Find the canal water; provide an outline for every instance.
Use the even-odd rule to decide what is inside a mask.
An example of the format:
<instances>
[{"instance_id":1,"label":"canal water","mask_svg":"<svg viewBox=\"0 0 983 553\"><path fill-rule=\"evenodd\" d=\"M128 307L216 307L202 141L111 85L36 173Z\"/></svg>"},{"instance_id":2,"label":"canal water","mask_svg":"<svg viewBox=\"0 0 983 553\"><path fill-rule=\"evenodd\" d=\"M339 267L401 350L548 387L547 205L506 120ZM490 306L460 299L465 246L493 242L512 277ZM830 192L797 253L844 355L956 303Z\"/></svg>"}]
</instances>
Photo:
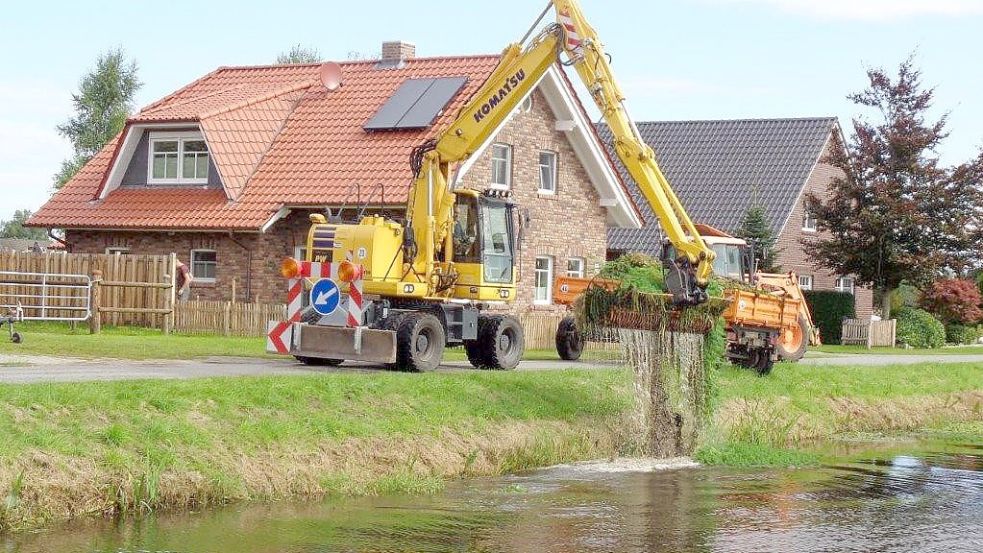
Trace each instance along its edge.
<instances>
[{"instance_id":1,"label":"canal water","mask_svg":"<svg viewBox=\"0 0 983 553\"><path fill-rule=\"evenodd\" d=\"M556 467L518 476L464 480L450 483L441 494L423 497L386 497L331 500L323 503L254 505L112 522L101 521L0 538L0 552L53 552L118 553L141 552L220 553L425 552L801 552L978 552L983 551L983 446L934 445L915 453L885 452L818 469L748 470L706 468L671 462L669 467L637 462L601 463Z\"/></svg>"}]
</instances>

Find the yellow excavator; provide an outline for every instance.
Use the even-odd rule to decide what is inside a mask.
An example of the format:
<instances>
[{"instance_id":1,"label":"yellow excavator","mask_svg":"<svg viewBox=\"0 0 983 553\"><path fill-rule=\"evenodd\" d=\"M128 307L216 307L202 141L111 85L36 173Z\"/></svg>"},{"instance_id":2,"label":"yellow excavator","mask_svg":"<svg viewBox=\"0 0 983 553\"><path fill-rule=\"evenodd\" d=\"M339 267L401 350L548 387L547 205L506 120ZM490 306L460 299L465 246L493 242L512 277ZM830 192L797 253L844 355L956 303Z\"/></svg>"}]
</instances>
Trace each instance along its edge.
<instances>
[{"instance_id":1,"label":"yellow excavator","mask_svg":"<svg viewBox=\"0 0 983 553\"><path fill-rule=\"evenodd\" d=\"M472 96L449 127L414 150L411 159L413 177L404 223L382 216L367 216L357 224L336 224L314 213L307 243L307 261L351 261L363 267L362 293L365 299L360 322L354 327L309 317L294 325L289 352L306 363L335 364L347 359L381 362L402 370L426 371L439 365L446 345L463 345L473 366L509 370L518 364L524 349L522 329L516 317L486 312L487 303L512 301L516 294L516 248L511 194L493 190L480 191L451 187L451 168L476 153L556 62L575 69L612 132L615 151L651 205L676 253L665 261L667 289L677 306L697 305L707 300L706 288L713 271L714 253L703 241L625 109L623 95L616 82L602 44L575 0L556 0L548 4L522 40L506 47L494 72ZM297 277L298 261L289 259L282 264L284 277ZM555 21L536 31L549 12L555 13Z\"/></svg>"}]
</instances>

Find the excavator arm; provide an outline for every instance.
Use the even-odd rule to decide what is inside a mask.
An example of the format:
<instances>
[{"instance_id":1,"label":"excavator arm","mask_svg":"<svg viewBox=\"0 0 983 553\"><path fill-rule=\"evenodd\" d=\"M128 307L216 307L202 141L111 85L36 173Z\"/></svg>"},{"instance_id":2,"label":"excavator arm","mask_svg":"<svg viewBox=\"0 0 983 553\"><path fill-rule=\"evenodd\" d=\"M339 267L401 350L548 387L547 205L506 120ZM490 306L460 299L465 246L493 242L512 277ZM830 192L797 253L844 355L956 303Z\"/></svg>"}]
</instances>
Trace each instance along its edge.
<instances>
[{"instance_id":1,"label":"excavator arm","mask_svg":"<svg viewBox=\"0 0 983 553\"><path fill-rule=\"evenodd\" d=\"M706 287L712 272L714 253L703 241L657 163L653 152L643 140L624 107L624 98L613 76L609 61L598 38L574 0L554 0L547 7L540 19L553 7L558 21L547 26L527 44L525 39L504 49L499 66L462 109L455 121L439 136L415 149L413 157L414 180L408 207L407 251L415 273L452 276L452 265L437 261L452 259L453 242L450 237L453 223L454 195L449 185L451 166L469 157L493 134L555 62L574 67L611 130L617 155L638 185L658 218L676 252L663 260L668 271L666 285L677 304L698 304L706 300ZM566 61L560 58L561 51L566 54Z\"/></svg>"}]
</instances>

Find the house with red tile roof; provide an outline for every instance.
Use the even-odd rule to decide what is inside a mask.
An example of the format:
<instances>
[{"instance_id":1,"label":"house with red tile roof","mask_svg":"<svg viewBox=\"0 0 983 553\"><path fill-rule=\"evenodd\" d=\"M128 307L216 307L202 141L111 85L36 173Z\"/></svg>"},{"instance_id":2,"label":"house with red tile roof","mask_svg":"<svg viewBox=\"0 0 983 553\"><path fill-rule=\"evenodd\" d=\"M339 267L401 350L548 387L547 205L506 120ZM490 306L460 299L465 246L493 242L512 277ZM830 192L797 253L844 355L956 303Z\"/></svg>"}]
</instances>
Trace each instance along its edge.
<instances>
[{"instance_id":1,"label":"house with red tile roof","mask_svg":"<svg viewBox=\"0 0 983 553\"><path fill-rule=\"evenodd\" d=\"M284 255L302 255L310 213L331 210L335 216L354 218L360 209L389 212L398 218L404 209L411 180L410 151L445 128L498 64L498 55L417 58L412 44L386 43L382 59L341 63L344 85L330 92L320 81L320 64L220 68L146 107L127 121L125 129L32 217L29 225L64 229L68 249L73 252L152 254L176 253L193 273L192 298L230 299L234 289L239 301L282 302L285 290L277 268ZM589 275L605 260L608 227L639 227L643 219L561 67L556 65L483 146L454 172L454 185L483 189L493 187L512 189L520 210L520 291L517 303L520 310L551 310L552 282L557 274ZM365 125L407 80L463 77L463 84L425 127L377 130Z\"/></svg>"}]
</instances>

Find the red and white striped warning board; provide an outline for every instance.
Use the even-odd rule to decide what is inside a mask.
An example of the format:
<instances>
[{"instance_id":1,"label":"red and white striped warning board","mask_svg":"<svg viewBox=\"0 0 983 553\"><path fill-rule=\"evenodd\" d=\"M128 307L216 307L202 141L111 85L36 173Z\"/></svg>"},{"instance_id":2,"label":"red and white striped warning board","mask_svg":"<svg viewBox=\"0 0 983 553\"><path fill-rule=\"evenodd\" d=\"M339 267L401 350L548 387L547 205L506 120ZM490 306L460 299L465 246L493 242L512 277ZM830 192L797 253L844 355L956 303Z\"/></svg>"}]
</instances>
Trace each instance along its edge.
<instances>
[{"instance_id":1,"label":"red and white striped warning board","mask_svg":"<svg viewBox=\"0 0 983 553\"><path fill-rule=\"evenodd\" d=\"M301 320L303 302L304 278L335 278L339 273L341 263L328 263L299 261L299 273L297 277L288 279L287 312L287 319L283 321L270 321L268 328L267 341L267 351L275 353L288 354L292 340L293 325ZM354 327L361 325L363 306L363 296L362 292L364 269L361 265L352 263L355 272L353 280L349 283L347 309L347 326Z\"/></svg>"},{"instance_id":2,"label":"red and white striped warning board","mask_svg":"<svg viewBox=\"0 0 983 553\"><path fill-rule=\"evenodd\" d=\"M558 16L559 21L563 27L565 39L565 49L572 52L581 47L582 40L576 29L574 22L569 13L565 11L561 11Z\"/></svg>"}]
</instances>

